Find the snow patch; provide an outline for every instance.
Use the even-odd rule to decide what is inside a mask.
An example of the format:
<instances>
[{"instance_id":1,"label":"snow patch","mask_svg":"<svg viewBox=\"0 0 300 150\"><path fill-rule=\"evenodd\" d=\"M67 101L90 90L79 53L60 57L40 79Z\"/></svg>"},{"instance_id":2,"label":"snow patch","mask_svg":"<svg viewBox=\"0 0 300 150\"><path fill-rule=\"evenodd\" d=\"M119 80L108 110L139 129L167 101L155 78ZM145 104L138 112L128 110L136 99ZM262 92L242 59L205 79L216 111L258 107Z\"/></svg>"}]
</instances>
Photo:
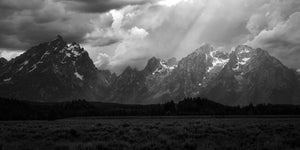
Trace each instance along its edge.
<instances>
[{"instance_id":1,"label":"snow patch","mask_svg":"<svg viewBox=\"0 0 300 150\"><path fill-rule=\"evenodd\" d=\"M250 59L251 58L243 58L241 62L240 63L241 65L245 65Z\"/></svg>"},{"instance_id":2,"label":"snow patch","mask_svg":"<svg viewBox=\"0 0 300 150\"><path fill-rule=\"evenodd\" d=\"M71 55L75 57L77 57L81 56L81 52L77 51L80 50L80 45L78 44L68 44L66 50L70 53L65 54L69 57L71 57Z\"/></svg>"},{"instance_id":3,"label":"snow patch","mask_svg":"<svg viewBox=\"0 0 300 150\"><path fill-rule=\"evenodd\" d=\"M70 53L66 53L67 58L68 57L71 57L71 54Z\"/></svg>"},{"instance_id":4,"label":"snow patch","mask_svg":"<svg viewBox=\"0 0 300 150\"><path fill-rule=\"evenodd\" d=\"M30 62L27 60L25 61L24 61L23 65L26 65Z\"/></svg>"},{"instance_id":5,"label":"snow patch","mask_svg":"<svg viewBox=\"0 0 300 150\"><path fill-rule=\"evenodd\" d=\"M7 82L11 81L11 78L9 78L5 79L2 81Z\"/></svg>"},{"instance_id":6,"label":"snow patch","mask_svg":"<svg viewBox=\"0 0 300 150\"><path fill-rule=\"evenodd\" d=\"M72 51L75 57L81 56L80 55L80 53L76 51Z\"/></svg>"},{"instance_id":7,"label":"snow patch","mask_svg":"<svg viewBox=\"0 0 300 150\"><path fill-rule=\"evenodd\" d=\"M78 79L83 80L83 75L81 75L77 72L74 73L74 74Z\"/></svg>"},{"instance_id":8,"label":"snow patch","mask_svg":"<svg viewBox=\"0 0 300 150\"><path fill-rule=\"evenodd\" d=\"M50 52L46 51L41 58L42 59L48 55L50 55Z\"/></svg>"},{"instance_id":9,"label":"snow patch","mask_svg":"<svg viewBox=\"0 0 300 150\"><path fill-rule=\"evenodd\" d=\"M250 53L250 50L246 48L245 48L241 50L240 53Z\"/></svg>"},{"instance_id":10,"label":"snow patch","mask_svg":"<svg viewBox=\"0 0 300 150\"><path fill-rule=\"evenodd\" d=\"M29 72L30 72L34 71L37 67L36 64L34 64Z\"/></svg>"},{"instance_id":11,"label":"snow patch","mask_svg":"<svg viewBox=\"0 0 300 150\"><path fill-rule=\"evenodd\" d=\"M158 68L151 74L154 75L158 73L167 72L165 71L169 72L173 71L176 67L177 69L177 65L169 66L167 65L165 61L161 60L163 61L160 61L160 63L161 67Z\"/></svg>"},{"instance_id":12,"label":"snow patch","mask_svg":"<svg viewBox=\"0 0 300 150\"><path fill-rule=\"evenodd\" d=\"M17 70L20 71L25 67L22 66Z\"/></svg>"},{"instance_id":13,"label":"snow patch","mask_svg":"<svg viewBox=\"0 0 300 150\"><path fill-rule=\"evenodd\" d=\"M164 61L160 61L160 65L164 67L162 68L167 68L167 66Z\"/></svg>"},{"instance_id":14,"label":"snow patch","mask_svg":"<svg viewBox=\"0 0 300 150\"><path fill-rule=\"evenodd\" d=\"M213 55L217 52L215 51L211 51L209 55L211 55L209 56L213 59L212 64L213 65L209 67L207 71L208 73L212 71L214 69L218 67L221 67L222 68L228 63L229 59L224 59L216 57Z\"/></svg>"},{"instance_id":15,"label":"snow patch","mask_svg":"<svg viewBox=\"0 0 300 150\"><path fill-rule=\"evenodd\" d=\"M236 65L233 69L232 67L233 71L235 71L239 70L240 66L241 65L237 64Z\"/></svg>"},{"instance_id":16,"label":"snow patch","mask_svg":"<svg viewBox=\"0 0 300 150\"><path fill-rule=\"evenodd\" d=\"M246 64L247 64L250 59L250 57L246 58L242 58L241 60L238 56L238 61L235 67L231 69L233 69L235 71L239 70L241 66L245 65Z\"/></svg>"},{"instance_id":17,"label":"snow patch","mask_svg":"<svg viewBox=\"0 0 300 150\"><path fill-rule=\"evenodd\" d=\"M68 50L72 51L76 49L80 49L80 48L79 44L68 44Z\"/></svg>"},{"instance_id":18,"label":"snow patch","mask_svg":"<svg viewBox=\"0 0 300 150\"><path fill-rule=\"evenodd\" d=\"M173 69L177 68L177 65L175 65L168 68L171 70L175 70Z\"/></svg>"}]
</instances>

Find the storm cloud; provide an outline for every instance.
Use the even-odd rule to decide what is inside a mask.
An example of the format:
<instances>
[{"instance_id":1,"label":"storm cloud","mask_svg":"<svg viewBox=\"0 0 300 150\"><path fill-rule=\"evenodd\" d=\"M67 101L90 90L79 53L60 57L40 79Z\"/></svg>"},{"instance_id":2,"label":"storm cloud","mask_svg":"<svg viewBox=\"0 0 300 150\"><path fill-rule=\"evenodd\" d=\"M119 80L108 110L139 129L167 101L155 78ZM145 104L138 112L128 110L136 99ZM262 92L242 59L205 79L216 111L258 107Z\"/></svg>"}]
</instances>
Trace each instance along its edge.
<instances>
[{"instance_id":1,"label":"storm cloud","mask_svg":"<svg viewBox=\"0 0 300 150\"><path fill-rule=\"evenodd\" d=\"M94 29L89 24L88 19L92 19L92 16L85 14L76 14L71 12L67 12L61 4L48 0L30 0L26 1L20 0L1 0L0 5L2 12L0 16L1 20L0 21L0 48L9 50L22 49L22 50L26 49L35 44L49 40L53 38L58 34L65 36L68 40L82 42L84 37L86 33L91 31Z\"/></svg>"},{"instance_id":2,"label":"storm cloud","mask_svg":"<svg viewBox=\"0 0 300 150\"><path fill-rule=\"evenodd\" d=\"M87 13L101 13L109 11L113 9L119 9L126 6L131 5L140 5L151 2L154 2L154 0L55 0L59 2L63 2L65 6L68 10L77 11Z\"/></svg>"},{"instance_id":3,"label":"storm cloud","mask_svg":"<svg viewBox=\"0 0 300 150\"><path fill-rule=\"evenodd\" d=\"M211 43L216 47L225 51L229 51L236 46L242 44L247 44L256 48L261 47L290 67L300 68L300 26L300 1L296 0L202 0L84 0L0 0L0 44L1 56L14 56L15 50L25 50L35 44L53 39L57 34L61 34L66 40L79 42L87 49L98 68L111 70L119 73L129 65L141 69L145 66L148 58L154 56L166 59L172 57L182 58L204 43Z\"/></svg>"}]
</instances>

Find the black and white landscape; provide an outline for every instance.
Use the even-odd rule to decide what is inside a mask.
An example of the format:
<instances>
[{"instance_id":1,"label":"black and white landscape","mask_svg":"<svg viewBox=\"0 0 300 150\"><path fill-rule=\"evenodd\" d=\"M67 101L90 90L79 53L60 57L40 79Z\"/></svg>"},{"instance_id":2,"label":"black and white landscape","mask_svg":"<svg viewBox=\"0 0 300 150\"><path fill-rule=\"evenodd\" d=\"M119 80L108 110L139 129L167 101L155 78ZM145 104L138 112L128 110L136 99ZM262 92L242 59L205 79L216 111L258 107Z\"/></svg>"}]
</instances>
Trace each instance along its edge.
<instances>
[{"instance_id":1,"label":"black and white landscape","mask_svg":"<svg viewBox=\"0 0 300 150\"><path fill-rule=\"evenodd\" d=\"M137 149L256 149L299 149L300 127L300 1L296 0L227 0L90 0L86 1L74 0L0 0L0 150L21 149L64 149L68 150Z\"/></svg>"}]
</instances>

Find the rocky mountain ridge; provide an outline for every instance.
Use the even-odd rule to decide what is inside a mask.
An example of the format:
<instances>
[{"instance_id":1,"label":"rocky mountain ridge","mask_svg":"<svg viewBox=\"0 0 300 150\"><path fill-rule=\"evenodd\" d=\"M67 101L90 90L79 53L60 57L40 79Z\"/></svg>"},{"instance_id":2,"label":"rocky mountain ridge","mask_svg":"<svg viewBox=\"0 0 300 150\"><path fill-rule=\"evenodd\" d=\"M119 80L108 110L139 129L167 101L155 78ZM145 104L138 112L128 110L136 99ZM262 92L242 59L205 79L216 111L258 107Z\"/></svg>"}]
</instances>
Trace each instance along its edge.
<instances>
[{"instance_id":1,"label":"rocky mountain ridge","mask_svg":"<svg viewBox=\"0 0 300 150\"><path fill-rule=\"evenodd\" d=\"M44 101L64 101L76 99L86 99L92 101L98 101L131 104L144 104L161 103L172 100L177 101L187 97L206 97L220 103L228 105L245 105L251 103L257 104L262 103L287 104L296 104L300 103L300 96L297 91L300 89L299 75L296 70L289 69L278 60L270 55L265 51L261 49L254 49L245 45L238 46L234 51L227 53L218 50L209 44L205 44L187 56L178 61L174 58L167 60L151 57L143 71L128 67L118 76L107 70L98 70L95 66L85 50L76 43L67 43L60 35L56 39L50 42L46 42L31 48L21 55L9 61L0 58L0 96L27 100Z\"/></svg>"}]
</instances>

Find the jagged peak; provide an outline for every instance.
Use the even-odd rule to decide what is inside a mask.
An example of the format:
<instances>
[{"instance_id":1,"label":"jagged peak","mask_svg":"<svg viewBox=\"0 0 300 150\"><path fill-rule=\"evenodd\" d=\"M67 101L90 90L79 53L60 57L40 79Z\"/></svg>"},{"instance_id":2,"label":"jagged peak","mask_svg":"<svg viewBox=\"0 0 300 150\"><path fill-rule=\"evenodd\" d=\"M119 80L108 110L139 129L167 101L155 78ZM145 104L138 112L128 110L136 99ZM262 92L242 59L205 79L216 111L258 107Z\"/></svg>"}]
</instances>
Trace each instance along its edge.
<instances>
[{"instance_id":1,"label":"jagged peak","mask_svg":"<svg viewBox=\"0 0 300 150\"><path fill-rule=\"evenodd\" d=\"M79 52L83 51L83 48L81 48L80 44L76 43L77 42L74 42L67 44L67 50L74 51L81 51Z\"/></svg>"},{"instance_id":2,"label":"jagged peak","mask_svg":"<svg viewBox=\"0 0 300 150\"><path fill-rule=\"evenodd\" d=\"M155 56L151 57L148 61L148 64L150 62L159 61L162 59L158 58L157 58Z\"/></svg>"},{"instance_id":3,"label":"jagged peak","mask_svg":"<svg viewBox=\"0 0 300 150\"><path fill-rule=\"evenodd\" d=\"M123 73L128 72L137 71L137 69L130 66L127 66L123 72Z\"/></svg>"},{"instance_id":4,"label":"jagged peak","mask_svg":"<svg viewBox=\"0 0 300 150\"><path fill-rule=\"evenodd\" d=\"M51 45L55 47L61 46L65 46L67 42L65 41L61 35L57 35L56 39L54 39L54 40L49 42L49 45Z\"/></svg>"},{"instance_id":5,"label":"jagged peak","mask_svg":"<svg viewBox=\"0 0 300 150\"><path fill-rule=\"evenodd\" d=\"M213 51L215 51L215 49L211 44L205 43L203 44L199 47L199 48L194 51L197 53L207 53Z\"/></svg>"},{"instance_id":6,"label":"jagged peak","mask_svg":"<svg viewBox=\"0 0 300 150\"><path fill-rule=\"evenodd\" d=\"M72 42L68 44L68 47L72 46L76 46L80 47L80 44L79 44L75 42Z\"/></svg>"},{"instance_id":7,"label":"jagged peak","mask_svg":"<svg viewBox=\"0 0 300 150\"><path fill-rule=\"evenodd\" d=\"M68 56L66 57L76 57L81 56L81 54L86 52L78 43L74 42L68 43L64 40L62 36L58 35L57 34L57 38L55 40L48 42L48 46L50 46L53 51L58 51L60 53L64 53ZM45 54L51 53L51 51L46 51Z\"/></svg>"},{"instance_id":8,"label":"jagged peak","mask_svg":"<svg viewBox=\"0 0 300 150\"><path fill-rule=\"evenodd\" d=\"M149 59L147 64L143 71L144 74L149 75L147 74L152 74L153 72L159 68L162 68L160 67L162 63L163 61L164 63L164 60L154 57L153 57Z\"/></svg>"},{"instance_id":9,"label":"jagged peak","mask_svg":"<svg viewBox=\"0 0 300 150\"><path fill-rule=\"evenodd\" d=\"M238 55L249 55L247 56L251 55L250 56L256 55L263 56L269 56L269 53L267 51L260 48L256 48L256 49L251 47L247 45L240 45L236 47L235 51L232 52Z\"/></svg>"},{"instance_id":10,"label":"jagged peak","mask_svg":"<svg viewBox=\"0 0 300 150\"><path fill-rule=\"evenodd\" d=\"M253 48L247 45L238 45L235 50L236 53L248 53L254 50Z\"/></svg>"},{"instance_id":11,"label":"jagged peak","mask_svg":"<svg viewBox=\"0 0 300 150\"><path fill-rule=\"evenodd\" d=\"M63 37L62 36L58 34L57 37L57 39L62 40L63 40Z\"/></svg>"},{"instance_id":12,"label":"jagged peak","mask_svg":"<svg viewBox=\"0 0 300 150\"><path fill-rule=\"evenodd\" d=\"M5 58L1 57L0 58L0 66L1 66L7 63L8 62Z\"/></svg>"},{"instance_id":13,"label":"jagged peak","mask_svg":"<svg viewBox=\"0 0 300 150\"><path fill-rule=\"evenodd\" d=\"M202 47L213 47L212 44L204 42L204 43L201 44L203 45L200 45L200 49Z\"/></svg>"},{"instance_id":14,"label":"jagged peak","mask_svg":"<svg viewBox=\"0 0 300 150\"><path fill-rule=\"evenodd\" d=\"M161 59L154 57L153 57L149 59L144 70L152 71L152 70L156 68L159 63L160 63Z\"/></svg>"},{"instance_id":15,"label":"jagged peak","mask_svg":"<svg viewBox=\"0 0 300 150\"><path fill-rule=\"evenodd\" d=\"M57 35L55 39L52 41L56 41L65 42L64 38L60 35Z\"/></svg>"},{"instance_id":16,"label":"jagged peak","mask_svg":"<svg viewBox=\"0 0 300 150\"><path fill-rule=\"evenodd\" d=\"M3 57L0 57L0 62L7 62L8 60Z\"/></svg>"},{"instance_id":17,"label":"jagged peak","mask_svg":"<svg viewBox=\"0 0 300 150\"><path fill-rule=\"evenodd\" d=\"M246 49L244 48L249 49L253 49L251 46L247 45L239 45L235 48L238 49Z\"/></svg>"}]
</instances>

